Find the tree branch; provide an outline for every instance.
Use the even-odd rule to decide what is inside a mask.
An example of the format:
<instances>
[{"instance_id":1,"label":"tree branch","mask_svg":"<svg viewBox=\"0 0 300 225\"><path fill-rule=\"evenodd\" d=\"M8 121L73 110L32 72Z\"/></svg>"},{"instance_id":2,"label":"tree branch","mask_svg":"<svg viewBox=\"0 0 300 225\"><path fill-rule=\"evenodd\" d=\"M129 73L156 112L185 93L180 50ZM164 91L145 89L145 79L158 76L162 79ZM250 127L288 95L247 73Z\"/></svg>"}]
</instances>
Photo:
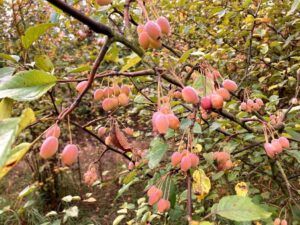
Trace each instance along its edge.
<instances>
[{"instance_id":1,"label":"tree branch","mask_svg":"<svg viewBox=\"0 0 300 225\"><path fill-rule=\"evenodd\" d=\"M113 41L112 38L108 38L102 48L95 62L94 63L90 76L88 80L88 84L87 85L83 91L71 105L72 106L70 106L58 116L58 120L60 121L62 120L68 115L77 107L80 102L82 98L88 90L91 87L95 77L95 75L105 55L109 48L109 47Z\"/></svg>"},{"instance_id":2,"label":"tree branch","mask_svg":"<svg viewBox=\"0 0 300 225\"><path fill-rule=\"evenodd\" d=\"M106 71L102 73L95 75L95 79L106 77L119 76L131 77L135 77L149 75L155 75L155 72L151 69L147 69L145 70L137 71L133 72L129 72L111 71ZM81 79L77 79L61 80L56 81L59 83L66 83L79 82L88 80L88 78L85 78Z\"/></svg>"},{"instance_id":3,"label":"tree branch","mask_svg":"<svg viewBox=\"0 0 300 225\"><path fill-rule=\"evenodd\" d=\"M61 0L46 0L50 3L57 7L63 11L81 22L86 25L92 30L97 33L105 34L106 35L110 38L114 38L114 40L124 44L126 46L132 50L136 53L141 57L144 55L144 51L137 45L133 43L125 38L120 34L114 31L109 27L92 19Z\"/></svg>"}]
</instances>

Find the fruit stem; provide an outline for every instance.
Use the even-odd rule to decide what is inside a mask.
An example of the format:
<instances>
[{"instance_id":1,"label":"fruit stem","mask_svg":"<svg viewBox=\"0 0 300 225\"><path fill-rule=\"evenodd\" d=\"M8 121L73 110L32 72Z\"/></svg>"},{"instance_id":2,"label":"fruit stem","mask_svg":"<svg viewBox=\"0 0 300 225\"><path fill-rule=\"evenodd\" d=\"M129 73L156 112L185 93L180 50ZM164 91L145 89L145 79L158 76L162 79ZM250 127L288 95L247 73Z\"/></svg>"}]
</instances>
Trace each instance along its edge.
<instances>
[{"instance_id":1,"label":"fruit stem","mask_svg":"<svg viewBox=\"0 0 300 225\"><path fill-rule=\"evenodd\" d=\"M188 171L187 174L186 183L187 181L187 218L189 222L192 218L192 193L191 176L190 171Z\"/></svg>"}]
</instances>

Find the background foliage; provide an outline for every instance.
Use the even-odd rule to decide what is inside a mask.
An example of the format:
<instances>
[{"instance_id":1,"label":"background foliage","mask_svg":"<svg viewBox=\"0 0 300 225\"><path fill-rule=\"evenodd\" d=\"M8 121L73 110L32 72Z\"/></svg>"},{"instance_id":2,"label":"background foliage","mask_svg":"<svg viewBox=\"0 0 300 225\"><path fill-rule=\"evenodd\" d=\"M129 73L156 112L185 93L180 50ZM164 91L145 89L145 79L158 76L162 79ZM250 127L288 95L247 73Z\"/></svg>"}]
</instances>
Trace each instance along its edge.
<instances>
[{"instance_id":1,"label":"background foliage","mask_svg":"<svg viewBox=\"0 0 300 225\"><path fill-rule=\"evenodd\" d=\"M211 1L178 0L144 1L150 20L162 15L169 19L173 34L163 39L164 47L157 50L135 51L134 47L138 48L136 26L124 27L123 17L125 1L115 0L111 5L100 7L93 1L64 1L94 20L107 25L122 38L111 44L97 72L96 78L78 106L61 121L60 149L72 139L80 148L79 163L71 167L63 167L59 156L47 161L41 159L38 154L44 131L54 123L61 112L75 102L78 95L75 89L77 83L88 78L91 71L106 38L105 34L99 34L46 1L10 1L2 0L0 6L2 31L0 37L0 179L0 224L126 224L171 224L185 224L189 215L186 211L191 203L193 210L189 224L272 224L274 219L279 217L294 225L300 224L300 154L299 150L300 132L299 118L300 40L299 0L276 1L256 0L234 1L217 0ZM239 89L221 111L211 112L207 120L194 120L192 106L171 97L172 110L180 119L180 129L176 131L169 130L165 137L153 134L151 120L161 97L189 85L200 91L201 97L215 87L204 78L208 70L218 71L225 78L229 78L239 83ZM112 151L97 134L97 128L108 125L117 120L122 127L131 127L135 132L127 138L134 147L146 153L133 170L127 170L128 158L135 156L130 152L118 154ZM99 103L93 100L93 90L115 84L129 84L132 88L130 104L111 113L104 112ZM291 147L274 159L268 158L263 149L264 137L258 118L269 124L271 115L283 116L283 122L275 125L275 135L289 137ZM175 170L170 164L170 154L189 143L200 158L199 173L196 178ZM155 209L147 204L146 191L149 186L162 181L163 190L168 191L172 209L166 214L157 214ZM229 152L234 165L232 169L219 172L213 161L212 153L217 151ZM256 114L250 114L239 110L241 100L249 98L262 98L266 106ZM132 0L129 12L133 20L139 24L146 23L138 2ZM97 169L98 179L90 186L83 183L83 176L92 166ZM189 198L186 177L201 190ZM142 76L130 76L134 71L146 71ZM298 98L297 104L291 104L291 98ZM192 144L186 134L188 131L192 137ZM124 40L132 44L124 47Z\"/></svg>"}]
</instances>

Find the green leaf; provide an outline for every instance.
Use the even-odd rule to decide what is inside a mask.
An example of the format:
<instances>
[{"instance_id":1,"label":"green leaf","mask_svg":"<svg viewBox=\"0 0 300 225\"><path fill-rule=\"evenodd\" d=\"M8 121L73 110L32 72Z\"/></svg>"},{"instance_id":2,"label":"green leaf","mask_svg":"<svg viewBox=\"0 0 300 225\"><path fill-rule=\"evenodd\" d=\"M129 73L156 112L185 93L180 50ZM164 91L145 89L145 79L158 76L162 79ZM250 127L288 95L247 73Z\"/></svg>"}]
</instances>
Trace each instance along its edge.
<instances>
[{"instance_id":1,"label":"green leaf","mask_svg":"<svg viewBox=\"0 0 300 225\"><path fill-rule=\"evenodd\" d=\"M4 80L4 78L12 76L15 70L15 68L11 67L2 67L4 68L0 68L0 81L3 80Z\"/></svg>"},{"instance_id":2,"label":"green leaf","mask_svg":"<svg viewBox=\"0 0 300 225\"><path fill-rule=\"evenodd\" d=\"M300 133L297 132L291 128L287 128L285 129L288 134L294 139L298 141L300 141Z\"/></svg>"},{"instance_id":3,"label":"green leaf","mask_svg":"<svg viewBox=\"0 0 300 225\"><path fill-rule=\"evenodd\" d=\"M0 149L0 179L6 175L24 156L31 147L31 143L24 143L20 144L12 149L12 146L15 141L17 135L21 131L27 126L31 123L35 121L35 117L33 111L29 108L23 111L21 117L4 119L0 121L0 138L1 142Z\"/></svg>"},{"instance_id":4,"label":"green leaf","mask_svg":"<svg viewBox=\"0 0 300 225\"><path fill-rule=\"evenodd\" d=\"M187 118L183 118L181 121L180 128L181 130L185 130L192 125L192 120L191 120Z\"/></svg>"},{"instance_id":5,"label":"green leaf","mask_svg":"<svg viewBox=\"0 0 300 225\"><path fill-rule=\"evenodd\" d=\"M123 184L125 184L125 185L129 183L134 180L134 179L137 175L137 172L134 170L132 171L126 175L124 179L123 180Z\"/></svg>"},{"instance_id":6,"label":"green leaf","mask_svg":"<svg viewBox=\"0 0 300 225\"><path fill-rule=\"evenodd\" d=\"M191 49L187 51L180 57L180 60L179 58L178 63L183 63L188 59L190 55L193 51L195 49Z\"/></svg>"},{"instance_id":7,"label":"green leaf","mask_svg":"<svg viewBox=\"0 0 300 225\"><path fill-rule=\"evenodd\" d=\"M20 58L19 56L15 55L9 55L4 53L0 53L0 58L4 58L3 59L15 62L18 62Z\"/></svg>"},{"instance_id":8,"label":"green leaf","mask_svg":"<svg viewBox=\"0 0 300 225\"><path fill-rule=\"evenodd\" d=\"M28 49L31 45L34 42L50 28L54 26L56 24L50 23L46 23L42 24L39 24L32 27L30 27L26 30L25 35L21 37L22 43L25 48Z\"/></svg>"},{"instance_id":9,"label":"green leaf","mask_svg":"<svg viewBox=\"0 0 300 225\"><path fill-rule=\"evenodd\" d=\"M31 101L39 98L55 85L56 81L56 77L47 73L43 71L35 70L26 71L20 72L0 84L0 98L8 97L18 101Z\"/></svg>"},{"instance_id":10,"label":"green leaf","mask_svg":"<svg viewBox=\"0 0 300 225\"><path fill-rule=\"evenodd\" d=\"M286 153L295 158L298 162L299 164L300 162L300 152L297 150L288 150L290 151L286 151Z\"/></svg>"},{"instance_id":11,"label":"green leaf","mask_svg":"<svg viewBox=\"0 0 300 225\"><path fill-rule=\"evenodd\" d=\"M150 144L150 149L148 154L147 157L149 160L148 165L150 169L152 169L156 167L160 162L168 149L168 144L163 141L163 139L156 137L158 138L153 139Z\"/></svg>"},{"instance_id":12,"label":"green leaf","mask_svg":"<svg viewBox=\"0 0 300 225\"><path fill-rule=\"evenodd\" d=\"M83 72L88 71L92 68L91 67L90 65L84 65L77 68L73 69L72 68L69 72L68 70L68 73L79 73Z\"/></svg>"},{"instance_id":13,"label":"green leaf","mask_svg":"<svg viewBox=\"0 0 300 225\"><path fill-rule=\"evenodd\" d=\"M113 44L110 48L105 56L105 61L110 62L112 62L117 63L119 59L119 50L117 44Z\"/></svg>"},{"instance_id":14,"label":"green leaf","mask_svg":"<svg viewBox=\"0 0 300 225\"><path fill-rule=\"evenodd\" d=\"M129 182L129 183L122 186L123 187L118 190L118 195L117 193L116 199L117 199L125 193L130 187L131 186L137 182L138 180L137 178L133 178L135 179Z\"/></svg>"},{"instance_id":15,"label":"green leaf","mask_svg":"<svg viewBox=\"0 0 300 225\"><path fill-rule=\"evenodd\" d=\"M214 204L212 208L212 213L217 214L221 216L230 220L241 222L265 219L271 216L271 213L268 212L264 210L264 209L257 205L252 202L251 198L247 197L237 196L232 195L234 196L227 196L222 198L218 204Z\"/></svg>"},{"instance_id":16,"label":"green leaf","mask_svg":"<svg viewBox=\"0 0 300 225\"><path fill-rule=\"evenodd\" d=\"M5 164L10 151L11 147L15 140L18 128L18 123L19 125L20 118L9 118L1 121L0 122L0 138L1 142L0 149L0 168L4 166Z\"/></svg>"},{"instance_id":17,"label":"green leaf","mask_svg":"<svg viewBox=\"0 0 300 225\"><path fill-rule=\"evenodd\" d=\"M196 122L194 125L193 129L193 133L196 134L201 134L202 133L202 129L199 123Z\"/></svg>"},{"instance_id":18,"label":"green leaf","mask_svg":"<svg viewBox=\"0 0 300 225\"><path fill-rule=\"evenodd\" d=\"M54 66L52 62L48 56L46 55L36 55L34 59L35 61L35 66L38 68L47 72L51 72L54 68Z\"/></svg>"},{"instance_id":19,"label":"green leaf","mask_svg":"<svg viewBox=\"0 0 300 225\"><path fill-rule=\"evenodd\" d=\"M123 72L134 66L140 62L141 60L141 59L138 55L134 54L134 56L131 56L124 66L122 67L121 72Z\"/></svg>"},{"instance_id":20,"label":"green leaf","mask_svg":"<svg viewBox=\"0 0 300 225\"><path fill-rule=\"evenodd\" d=\"M290 10L287 15L288 15L288 16L293 14L297 9L299 7L300 1L300 0L294 0L293 4L292 5Z\"/></svg>"},{"instance_id":21,"label":"green leaf","mask_svg":"<svg viewBox=\"0 0 300 225\"><path fill-rule=\"evenodd\" d=\"M27 196L36 190L38 187L36 183L35 183L33 184L32 184L23 189L18 195L19 200L20 199L23 198Z\"/></svg>"},{"instance_id":22,"label":"green leaf","mask_svg":"<svg viewBox=\"0 0 300 225\"><path fill-rule=\"evenodd\" d=\"M8 98L4 98L0 103L0 120L5 119L10 117L11 115L13 104L13 100L12 100Z\"/></svg>"}]
</instances>

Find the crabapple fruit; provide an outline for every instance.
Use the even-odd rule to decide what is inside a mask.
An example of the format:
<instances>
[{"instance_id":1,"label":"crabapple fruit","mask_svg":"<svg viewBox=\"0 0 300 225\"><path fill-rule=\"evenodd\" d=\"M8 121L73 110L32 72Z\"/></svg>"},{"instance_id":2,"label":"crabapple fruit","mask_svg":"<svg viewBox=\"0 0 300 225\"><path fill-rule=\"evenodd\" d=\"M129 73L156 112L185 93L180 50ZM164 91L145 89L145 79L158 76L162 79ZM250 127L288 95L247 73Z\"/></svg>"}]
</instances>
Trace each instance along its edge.
<instances>
[{"instance_id":1,"label":"crabapple fruit","mask_svg":"<svg viewBox=\"0 0 300 225\"><path fill-rule=\"evenodd\" d=\"M96 91L95 89L94 96L94 100L99 101L103 99L104 95L104 91L101 89L97 89Z\"/></svg>"},{"instance_id":2,"label":"crabapple fruit","mask_svg":"<svg viewBox=\"0 0 300 225\"><path fill-rule=\"evenodd\" d=\"M271 142L271 143L274 148L276 153L278 153L282 152L283 149L281 144L279 140L277 139L273 139Z\"/></svg>"},{"instance_id":3,"label":"crabapple fruit","mask_svg":"<svg viewBox=\"0 0 300 225\"><path fill-rule=\"evenodd\" d=\"M56 124L53 125L49 128L47 130L45 134L46 139L47 138L51 136L53 136L57 138L59 138L61 131L60 127Z\"/></svg>"},{"instance_id":4,"label":"crabapple fruit","mask_svg":"<svg viewBox=\"0 0 300 225\"><path fill-rule=\"evenodd\" d=\"M237 90L238 88L237 84L233 81L229 79L225 79L222 84L224 88L231 92L233 92Z\"/></svg>"},{"instance_id":5,"label":"crabapple fruit","mask_svg":"<svg viewBox=\"0 0 300 225\"><path fill-rule=\"evenodd\" d=\"M143 32L139 34L139 36L138 41L141 47L145 50L150 46L150 39L147 33L148 32L143 31Z\"/></svg>"},{"instance_id":6,"label":"crabapple fruit","mask_svg":"<svg viewBox=\"0 0 300 225\"><path fill-rule=\"evenodd\" d=\"M170 202L167 200L162 198L162 199L159 200L157 204L157 206L158 212L163 213L166 211L168 211L170 208Z\"/></svg>"},{"instance_id":7,"label":"crabapple fruit","mask_svg":"<svg viewBox=\"0 0 300 225\"><path fill-rule=\"evenodd\" d=\"M273 225L280 225L281 221L280 218L276 218L273 223Z\"/></svg>"},{"instance_id":8,"label":"crabapple fruit","mask_svg":"<svg viewBox=\"0 0 300 225\"><path fill-rule=\"evenodd\" d=\"M262 99L258 98L254 100L256 101L255 102L261 107L265 104L263 102Z\"/></svg>"},{"instance_id":9,"label":"crabapple fruit","mask_svg":"<svg viewBox=\"0 0 300 225\"><path fill-rule=\"evenodd\" d=\"M223 106L223 101L224 103L222 96L221 96L218 94L212 94L211 97L212 107L216 109L221 109Z\"/></svg>"},{"instance_id":10,"label":"crabapple fruit","mask_svg":"<svg viewBox=\"0 0 300 225\"><path fill-rule=\"evenodd\" d=\"M105 144L107 145L111 145L112 141L112 140L111 136L107 136L105 139Z\"/></svg>"},{"instance_id":11,"label":"crabapple fruit","mask_svg":"<svg viewBox=\"0 0 300 225\"><path fill-rule=\"evenodd\" d=\"M104 97L109 98L107 97L111 97L114 93L112 88L110 87L106 87L103 89L104 95Z\"/></svg>"},{"instance_id":12,"label":"crabapple fruit","mask_svg":"<svg viewBox=\"0 0 300 225\"><path fill-rule=\"evenodd\" d=\"M285 137L280 137L278 140L283 148L289 148L290 144L289 145L289 140Z\"/></svg>"},{"instance_id":13,"label":"crabapple fruit","mask_svg":"<svg viewBox=\"0 0 300 225\"><path fill-rule=\"evenodd\" d=\"M231 95L230 94L228 90L224 88L220 88L216 90L217 95L218 94L226 101L230 100Z\"/></svg>"},{"instance_id":14,"label":"crabapple fruit","mask_svg":"<svg viewBox=\"0 0 300 225\"><path fill-rule=\"evenodd\" d=\"M156 22L159 26L161 30L162 33L168 35L172 32L171 31L170 25L168 19L162 16L160 17L156 20Z\"/></svg>"},{"instance_id":15,"label":"crabapple fruit","mask_svg":"<svg viewBox=\"0 0 300 225\"><path fill-rule=\"evenodd\" d=\"M227 152L214 152L213 155L213 159L219 161L217 162L222 162L226 161L230 159L230 154Z\"/></svg>"},{"instance_id":16,"label":"crabapple fruit","mask_svg":"<svg viewBox=\"0 0 300 225\"><path fill-rule=\"evenodd\" d=\"M119 105L124 106L128 105L129 101L129 99L127 95L123 93L121 93L118 97L117 96L118 100Z\"/></svg>"},{"instance_id":17,"label":"crabapple fruit","mask_svg":"<svg viewBox=\"0 0 300 225\"><path fill-rule=\"evenodd\" d=\"M179 152L174 152L171 157L171 163L173 167L174 165L174 167L178 165L181 161L182 157L182 154Z\"/></svg>"},{"instance_id":18,"label":"crabapple fruit","mask_svg":"<svg viewBox=\"0 0 300 225\"><path fill-rule=\"evenodd\" d=\"M165 134L167 131L169 127L169 122L166 115L165 115L161 113L160 114L156 116L155 121L155 126L157 130L160 134Z\"/></svg>"},{"instance_id":19,"label":"crabapple fruit","mask_svg":"<svg viewBox=\"0 0 300 225\"><path fill-rule=\"evenodd\" d=\"M106 130L106 127L100 127L98 130L98 135L99 137L103 137L106 132L107 128Z\"/></svg>"},{"instance_id":20,"label":"crabapple fruit","mask_svg":"<svg viewBox=\"0 0 300 225\"><path fill-rule=\"evenodd\" d=\"M59 143L57 138L54 136L48 136L44 141L41 146L39 154L44 159L48 159L50 158L57 152Z\"/></svg>"},{"instance_id":21,"label":"crabapple fruit","mask_svg":"<svg viewBox=\"0 0 300 225\"><path fill-rule=\"evenodd\" d=\"M69 144L67 145L66 145L62 152L61 159L63 163L64 164L68 166L72 165L73 164L77 161L78 157L78 155L79 151L77 146L73 144Z\"/></svg>"},{"instance_id":22,"label":"crabapple fruit","mask_svg":"<svg viewBox=\"0 0 300 225\"><path fill-rule=\"evenodd\" d=\"M150 43L149 47L156 49L157 49L161 48L162 44L161 40L154 40L150 38Z\"/></svg>"},{"instance_id":23,"label":"crabapple fruit","mask_svg":"<svg viewBox=\"0 0 300 225\"><path fill-rule=\"evenodd\" d=\"M135 166L133 162L131 160L128 165L128 169L131 170L133 170Z\"/></svg>"},{"instance_id":24,"label":"crabapple fruit","mask_svg":"<svg viewBox=\"0 0 300 225\"><path fill-rule=\"evenodd\" d=\"M159 189L157 188L154 190L153 191L149 197L148 203L150 204L148 205L153 205L159 201L163 195L163 192Z\"/></svg>"},{"instance_id":25,"label":"crabapple fruit","mask_svg":"<svg viewBox=\"0 0 300 225\"><path fill-rule=\"evenodd\" d=\"M161 30L158 24L153 21L149 21L145 24L144 29L147 33L149 37L155 41L159 40L159 39L161 36Z\"/></svg>"},{"instance_id":26,"label":"crabapple fruit","mask_svg":"<svg viewBox=\"0 0 300 225\"><path fill-rule=\"evenodd\" d=\"M183 87L182 94L183 100L188 103L197 104L199 102L199 98L197 93L195 89L192 87L188 86L184 88Z\"/></svg>"},{"instance_id":27,"label":"crabapple fruit","mask_svg":"<svg viewBox=\"0 0 300 225\"><path fill-rule=\"evenodd\" d=\"M241 110L246 111L247 109L247 103L246 102L242 102L240 106Z\"/></svg>"},{"instance_id":28,"label":"crabapple fruit","mask_svg":"<svg viewBox=\"0 0 300 225\"><path fill-rule=\"evenodd\" d=\"M175 130L179 128L180 124L180 122L178 118L173 114L169 114L168 113L167 118L169 122L169 126L170 128Z\"/></svg>"},{"instance_id":29,"label":"crabapple fruit","mask_svg":"<svg viewBox=\"0 0 300 225\"><path fill-rule=\"evenodd\" d=\"M201 107L205 110L210 110L212 107L211 99L210 96L206 96L202 98L201 99Z\"/></svg>"},{"instance_id":30,"label":"crabapple fruit","mask_svg":"<svg viewBox=\"0 0 300 225\"><path fill-rule=\"evenodd\" d=\"M265 143L264 146L264 148L267 154L270 158L273 158L275 156L276 152L275 148L274 147L271 143Z\"/></svg>"},{"instance_id":31,"label":"crabapple fruit","mask_svg":"<svg viewBox=\"0 0 300 225\"><path fill-rule=\"evenodd\" d=\"M104 111L110 111L115 108L114 102L113 98L107 98L105 99L104 99L102 103L102 107Z\"/></svg>"},{"instance_id":32,"label":"crabapple fruit","mask_svg":"<svg viewBox=\"0 0 300 225\"><path fill-rule=\"evenodd\" d=\"M123 93L127 95L128 96L130 94L131 90L129 86L127 85L122 85L121 88L121 93Z\"/></svg>"},{"instance_id":33,"label":"crabapple fruit","mask_svg":"<svg viewBox=\"0 0 300 225\"><path fill-rule=\"evenodd\" d=\"M191 166L195 168L196 167L198 166L199 162L199 158L196 154L192 153L189 154L189 155L191 162Z\"/></svg>"},{"instance_id":34,"label":"crabapple fruit","mask_svg":"<svg viewBox=\"0 0 300 225\"><path fill-rule=\"evenodd\" d=\"M189 156L190 155L185 155L187 156L183 156L181 160L180 166L182 171L186 172L187 171L191 168L192 164L191 159Z\"/></svg>"},{"instance_id":35,"label":"crabapple fruit","mask_svg":"<svg viewBox=\"0 0 300 225\"><path fill-rule=\"evenodd\" d=\"M88 81L83 81L79 83L78 83L76 87L76 90L79 91L77 92L81 94L85 89L87 87L88 83Z\"/></svg>"}]
</instances>

